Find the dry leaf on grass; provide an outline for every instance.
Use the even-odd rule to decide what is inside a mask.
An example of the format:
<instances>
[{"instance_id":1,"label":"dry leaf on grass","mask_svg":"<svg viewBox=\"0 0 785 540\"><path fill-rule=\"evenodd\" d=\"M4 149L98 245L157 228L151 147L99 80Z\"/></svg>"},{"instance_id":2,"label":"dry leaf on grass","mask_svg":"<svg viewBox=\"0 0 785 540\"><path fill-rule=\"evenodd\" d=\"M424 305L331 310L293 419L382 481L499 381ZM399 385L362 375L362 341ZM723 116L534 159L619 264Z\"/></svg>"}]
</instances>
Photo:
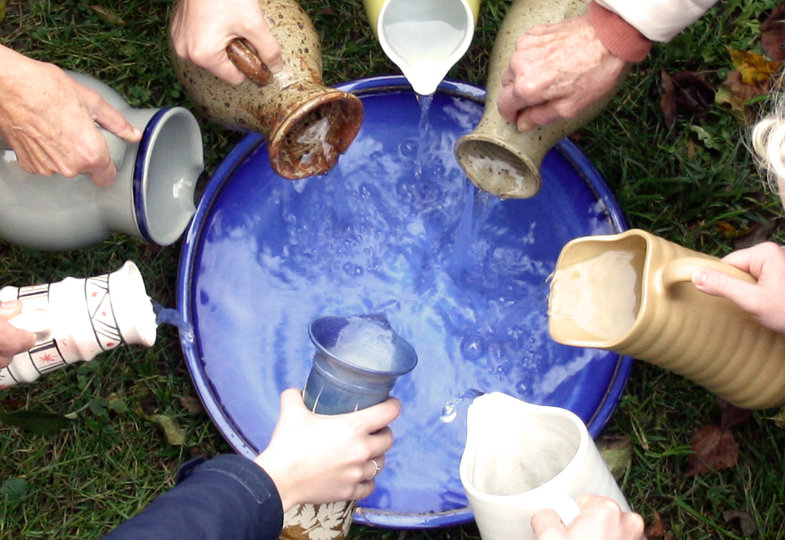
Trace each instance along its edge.
<instances>
[{"instance_id":1,"label":"dry leaf on grass","mask_svg":"<svg viewBox=\"0 0 785 540\"><path fill-rule=\"evenodd\" d=\"M771 60L785 60L785 20L785 5L779 4L771 13L767 19L760 25L761 35L761 45L764 52Z\"/></svg>"},{"instance_id":2,"label":"dry leaf on grass","mask_svg":"<svg viewBox=\"0 0 785 540\"><path fill-rule=\"evenodd\" d=\"M742 534L746 537L751 537L755 535L757 528L754 520L749 513L737 510L732 510L728 511L723 511L723 517L726 524L733 521L737 521Z\"/></svg>"},{"instance_id":3,"label":"dry leaf on grass","mask_svg":"<svg viewBox=\"0 0 785 540\"><path fill-rule=\"evenodd\" d=\"M662 90L660 98L661 106L666 125L670 127L674 124L677 116L698 117L708 111L714 100L715 89L701 74L689 71L680 71L670 75L662 70Z\"/></svg>"},{"instance_id":4,"label":"dry leaf on grass","mask_svg":"<svg viewBox=\"0 0 785 540\"><path fill-rule=\"evenodd\" d=\"M684 477L690 477L733 467L737 464L739 452L735 438L732 432L715 425L708 425L699 429L693 436L691 445L694 453L690 458L689 465Z\"/></svg>"}]
</instances>

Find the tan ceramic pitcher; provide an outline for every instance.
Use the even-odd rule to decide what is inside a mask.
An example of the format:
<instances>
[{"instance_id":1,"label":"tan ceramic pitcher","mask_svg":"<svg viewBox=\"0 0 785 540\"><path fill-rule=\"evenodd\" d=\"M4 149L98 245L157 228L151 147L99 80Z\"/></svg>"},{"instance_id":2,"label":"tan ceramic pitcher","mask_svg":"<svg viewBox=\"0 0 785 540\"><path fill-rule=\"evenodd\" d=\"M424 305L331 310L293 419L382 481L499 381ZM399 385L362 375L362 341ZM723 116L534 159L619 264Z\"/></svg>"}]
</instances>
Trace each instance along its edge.
<instances>
[{"instance_id":1,"label":"tan ceramic pitcher","mask_svg":"<svg viewBox=\"0 0 785 540\"><path fill-rule=\"evenodd\" d=\"M773 407L785 403L785 335L768 330L730 300L702 293L691 282L692 273L699 268L719 270L735 277L755 282L752 276L711 256L693 251L638 229L633 229L616 235L582 237L572 240L564 246L557 261L551 284L549 303L549 331L554 340L565 345L612 350L662 367L688 378L736 406L752 409Z\"/></svg>"},{"instance_id":2,"label":"tan ceramic pitcher","mask_svg":"<svg viewBox=\"0 0 785 540\"><path fill-rule=\"evenodd\" d=\"M505 17L496 38L489 65L486 86L486 96L484 113L477 127L470 133L460 138L456 144L455 151L458 162L471 181L480 189L503 198L529 198L537 193L541 184L540 165L546 153L560 140L585 124L604 108L613 95L612 91L573 118L559 121L544 127L537 127L524 132L519 132L516 125L503 119L497 111L497 98L502 87L501 78L514 51L516 39L534 26L559 22L567 18L579 15L586 11L589 0L514 0ZM623 75L615 87L623 80Z\"/></svg>"},{"instance_id":3,"label":"tan ceramic pitcher","mask_svg":"<svg viewBox=\"0 0 785 540\"><path fill-rule=\"evenodd\" d=\"M192 102L214 121L229 128L259 132L267 137L270 162L276 173L286 178L297 179L325 173L336 164L340 154L346 151L362 125L363 109L360 99L355 95L325 86L322 77L321 51L318 35L308 15L295 0L260 0L272 34L281 45L284 68L273 76L244 40L234 39L228 46L227 55L248 78L238 86L231 85L192 63L178 57L169 47L176 74Z\"/></svg>"}]
</instances>

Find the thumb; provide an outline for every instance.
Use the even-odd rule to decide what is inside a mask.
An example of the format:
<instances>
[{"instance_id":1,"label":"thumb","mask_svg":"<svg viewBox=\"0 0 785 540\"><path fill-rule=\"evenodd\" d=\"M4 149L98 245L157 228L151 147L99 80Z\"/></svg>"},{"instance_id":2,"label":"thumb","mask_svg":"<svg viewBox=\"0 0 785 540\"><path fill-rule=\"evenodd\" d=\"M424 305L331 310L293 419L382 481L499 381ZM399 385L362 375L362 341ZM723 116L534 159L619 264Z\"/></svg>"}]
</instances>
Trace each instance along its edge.
<instances>
[{"instance_id":1,"label":"thumb","mask_svg":"<svg viewBox=\"0 0 785 540\"><path fill-rule=\"evenodd\" d=\"M566 527L562 522L557 512L551 509L542 509L534 514L531 519L530 524L535 535L539 539L558 539L565 537Z\"/></svg>"},{"instance_id":2,"label":"thumb","mask_svg":"<svg viewBox=\"0 0 785 540\"><path fill-rule=\"evenodd\" d=\"M309 412L303 401L302 392L294 388L288 388L281 393L280 397L281 413L282 415L290 411L295 411L299 410Z\"/></svg>"},{"instance_id":3,"label":"thumb","mask_svg":"<svg viewBox=\"0 0 785 540\"><path fill-rule=\"evenodd\" d=\"M753 307L751 301L755 294L756 284L750 283L718 271L705 269L695 270L692 276L692 283L701 291L707 294L725 298L733 302L743 309L748 310Z\"/></svg>"},{"instance_id":4,"label":"thumb","mask_svg":"<svg viewBox=\"0 0 785 540\"><path fill-rule=\"evenodd\" d=\"M18 300L13 300L15 301L0 302L0 318L7 320L12 318L21 313L22 307L22 302Z\"/></svg>"}]
</instances>

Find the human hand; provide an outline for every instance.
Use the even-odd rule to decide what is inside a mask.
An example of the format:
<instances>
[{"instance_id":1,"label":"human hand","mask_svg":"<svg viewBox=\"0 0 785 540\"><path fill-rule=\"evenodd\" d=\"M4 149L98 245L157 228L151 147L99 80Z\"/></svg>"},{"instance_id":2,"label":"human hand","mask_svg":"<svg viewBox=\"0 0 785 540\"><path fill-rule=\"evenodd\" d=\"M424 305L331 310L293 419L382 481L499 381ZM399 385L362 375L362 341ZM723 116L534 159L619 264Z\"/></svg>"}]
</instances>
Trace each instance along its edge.
<instances>
[{"instance_id":1,"label":"human hand","mask_svg":"<svg viewBox=\"0 0 785 540\"><path fill-rule=\"evenodd\" d=\"M723 297L733 302L750 314L764 326L777 332L785 333L785 268L785 248L772 242L765 242L751 247L733 252L722 259L722 261L749 273L756 279L758 283L750 283L715 270L701 269L693 274L692 281L696 288L708 294Z\"/></svg>"},{"instance_id":2,"label":"human hand","mask_svg":"<svg viewBox=\"0 0 785 540\"><path fill-rule=\"evenodd\" d=\"M600 41L587 16L578 16L553 24L533 27L516 41L516 48L501 79L502 88L499 94L497 104L500 115L509 122L516 123L519 130L523 131L550 124L560 119L571 118L609 92L616 84L626 65L625 61L611 53Z\"/></svg>"},{"instance_id":3,"label":"human hand","mask_svg":"<svg viewBox=\"0 0 785 540\"><path fill-rule=\"evenodd\" d=\"M107 143L96 124L130 142L140 141L142 132L128 122L122 114L111 106L95 91L79 83L55 65L33 60L0 45L0 121L0 132L14 151L20 167L27 172L49 176L55 173L70 177L88 173L95 184L103 186L111 183L116 174L116 168L111 159Z\"/></svg>"},{"instance_id":4,"label":"human hand","mask_svg":"<svg viewBox=\"0 0 785 540\"><path fill-rule=\"evenodd\" d=\"M631 512L624 512L613 499L596 495L582 495L575 498L580 511L578 515L569 525L565 526L556 512L550 509L540 510L532 516L531 522L532 528L538 540L587 540L591 539L612 540L645 540L644 532L644 521L639 514Z\"/></svg>"},{"instance_id":5,"label":"human hand","mask_svg":"<svg viewBox=\"0 0 785 540\"><path fill-rule=\"evenodd\" d=\"M384 467L384 454L393 444L392 432L388 426L400 413L401 405L397 399L392 398L382 403L353 413L327 416L314 414L306 408L299 390L287 389L281 395L281 413L269 445L254 461L266 471L277 487L285 511L299 503L320 503L362 499L373 492L376 467Z\"/></svg>"},{"instance_id":6,"label":"human hand","mask_svg":"<svg viewBox=\"0 0 785 540\"><path fill-rule=\"evenodd\" d=\"M21 301L13 301L11 302L0 302L0 368L5 367L11 363L13 356L29 349L35 345L35 335L28 331L17 328L7 321L21 313L22 305Z\"/></svg>"},{"instance_id":7,"label":"human hand","mask_svg":"<svg viewBox=\"0 0 785 540\"><path fill-rule=\"evenodd\" d=\"M177 55L198 65L232 84L240 84L246 78L229 59L226 50L229 43L236 38L243 38L253 47L261 60L273 74L282 70L281 47L273 36L258 0L232 0L228 2L216 2L212 0L181 0L177 6L170 29L174 48Z\"/></svg>"}]
</instances>

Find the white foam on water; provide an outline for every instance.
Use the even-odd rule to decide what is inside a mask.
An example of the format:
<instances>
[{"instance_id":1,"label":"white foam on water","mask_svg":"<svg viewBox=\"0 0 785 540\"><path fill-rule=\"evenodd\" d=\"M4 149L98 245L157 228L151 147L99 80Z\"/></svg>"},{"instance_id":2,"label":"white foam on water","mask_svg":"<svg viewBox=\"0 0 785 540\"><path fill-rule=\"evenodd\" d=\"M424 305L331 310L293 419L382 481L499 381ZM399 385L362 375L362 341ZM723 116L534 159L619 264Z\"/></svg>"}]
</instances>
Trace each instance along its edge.
<instances>
[{"instance_id":1,"label":"white foam on water","mask_svg":"<svg viewBox=\"0 0 785 540\"><path fill-rule=\"evenodd\" d=\"M358 317L348 317L348 324L341 328L337 336L335 345L329 349L332 354L344 361L359 367L381 371L392 369L394 362L395 348L393 340L393 331L368 318Z\"/></svg>"}]
</instances>

